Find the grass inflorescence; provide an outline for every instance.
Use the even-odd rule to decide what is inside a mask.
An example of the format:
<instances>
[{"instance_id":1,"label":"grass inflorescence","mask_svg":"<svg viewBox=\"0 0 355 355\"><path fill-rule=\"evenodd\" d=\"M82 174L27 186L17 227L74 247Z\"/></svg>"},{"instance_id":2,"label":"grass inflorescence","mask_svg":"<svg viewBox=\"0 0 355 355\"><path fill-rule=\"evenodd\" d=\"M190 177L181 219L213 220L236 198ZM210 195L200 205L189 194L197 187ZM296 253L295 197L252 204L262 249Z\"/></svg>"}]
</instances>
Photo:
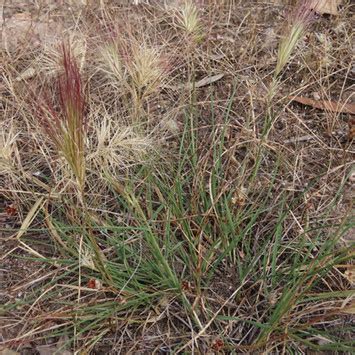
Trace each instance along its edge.
<instances>
[{"instance_id":1,"label":"grass inflorescence","mask_svg":"<svg viewBox=\"0 0 355 355\"><path fill-rule=\"evenodd\" d=\"M81 76L78 65L71 53L70 48L63 44L62 47L62 59L63 72L59 77L57 81L57 88L56 93L59 105L59 111L55 109L53 104L46 104L42 102L38 110L40 115L39 119L48 137L53 143L59 154L63 156L72 171L80 190L81 194L85 184L85 151L87 124L84 90Z\"/></svg>"}]
</instances>

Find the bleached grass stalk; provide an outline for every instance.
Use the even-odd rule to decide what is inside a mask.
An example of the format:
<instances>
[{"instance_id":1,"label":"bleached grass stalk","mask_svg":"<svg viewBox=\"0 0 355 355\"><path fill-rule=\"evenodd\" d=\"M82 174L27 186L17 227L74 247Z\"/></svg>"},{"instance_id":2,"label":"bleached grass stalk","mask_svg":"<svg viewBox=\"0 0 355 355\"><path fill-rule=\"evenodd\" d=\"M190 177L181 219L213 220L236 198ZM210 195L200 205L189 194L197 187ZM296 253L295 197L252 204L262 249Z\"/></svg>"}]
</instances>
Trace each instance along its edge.
<instances>
[{"instance_id":1,"label":"bleached grass stalk","mask_svg":"<svg viewBox=\"0 0 355 355\"><path fill-rule=\"evenodd\" d=\"M15 124L11 121L10 125L0 124L0 179L8 179L13 182L10 183L11 187L9 185L8 190L10 191L13 186L12 185L14 182L15 185L21 182L25 184L29 181L43 189L49 192L49 189L47 185L36 177L35 175L28 171L22 166L22 162L20 157L20 153L18 147L18 143L20 132L15 130Z\"/></svg>"},{"instance_id":2,"label":"bleached grass stalk","mask_svg":"<svg viewBox=\"0 0 355 355\"><path fill-rule=\"evenodd\" d=\"M116 44L117 43L113 42L100 48L100 56L99 61L100 65L100 69L110 80L114 87L122 87L122 83L125 79L123 64Z\"/></svg>"},{"instance_id":3,"label":"bleached grass stalk","mask_svg":"<svg viewBox=\"0 0 355 355\"><path fill-rule=\"evenodd\" d=\"M106 114L96 119L93 123L93 136L89 139L89 143L87 161L90 167L90 171L103 172L109 172L114 174L121 169L125 169L130 165L145 160L147 153L151 150L153 143L149 137L143 134L138 134L132 126L120 124L117 119Z\"/></svg>"},{"instance_id":4,"label":"bleached grass stalk","mask_svg":"<svg viewBox=\"0 0 355 355\"><path fill-rule=\"evenodd\" d=\"M144 97L148 96L155 91L157 86L159 83L163 73L163 69L161 63L161 57L159 52L156 48L150 47L145 44L133 47L133 57L132 63L128 67L133 84L138 94Z\"/></svg>"},{"instance_id":5,"label":"bleached grass stalk","mask_svg":"<svg viewBox=\"0 0 355 355\"><path fill-rule=\"evenodd\" d=\"M130 100L125 100L131 104L129 108L132 112L133 118L137 121L142 115L144 102L152 95L157 92L163 81L166 72L167 64L163 59L160 49L151 45L144 39L139 40L131 36L129 41L115 39L101 48L99 61L100 69L105 75L112 86L118 90L118 95L128 94Z\"/></svg>"},{"instance_id":6,"label":"bleached grass stalk","mask_svg":"<svg viewBox=\"0 0 355 355\"><path fill-rule=\"evenodd\" d=\"M308 0L300 0L296 6L294 11L289 15L286 21L286 33L282 38L279 45L277 58L277 62L272 81L269 89L267 101L268 109L270 112L271 103L280 85L280 76L290 59L292 54L296 47L299 41L305 33L315 17L315 13L314 8L318 5L314 1Z\"/></svg>"},{"instance_id":7,"label":"bleached grass stalk","mask_svg":"<svg viewBox=\"0 0 355 355\"><path fill-rule=\"evenodd\" d=\"M281 41L279 46L278 53L278 58L276 68L274 74L274 78L278 77L288 62L298 42L302 37L311 23L314 18L314 1L312 2L308 0L301 0L298 4L294 12L289 16L288 20L288 24L289 28L287 32Z\"/></svg>"},{"instance_id":8,"label":"bleached grass stalk","mask_svg":"<svg viewBox=\"0 0 355 355\"><path fill-rule=\"evenodd\" d=\"M6 130L5 127L0 126L0 168L1 174L5 174L13 172L13 161L15 153L16 148L16 144L18 133L15 133L13 125L12 124L8 130Z\"/></svg>"},{"instance_id":9,"label":"bleached grass stalk","mask_svg":"<svg viewBox=\"0 0 355 355\"><path fill-rule=\"evenodd\" d=\"M314 18L315 14L314 9L316 5L314 1L306 0L301 0L297 5L294 11L288 16L287 23L287 28L286 34L282 38L278 50L277 62L276 67L274 72L273 81L270 92L270 96L273 97L276 91L278 84L278 80L280 75L285 67L289 61L292 54L297 45L298 41L302 38L309 26L312 22Z\"/></svg>"},{"instance_id":10,"label":"bleached grass stalk","mask_svg":"<svg viewBox=\"0 0 355 355\"><path fill-rule=\"evenodd\" d=\"M62 63L62 59L63 55L62 51L62 47L59 41L55 40L53 41L45 42L43 45L43 50L41 55L37 61L37 71L43 73L49 77L54 77L63 74L64 69ZM74 58L78 66L81 72L86 62L87 44L85 39L82 35L76 34L72 34L68 36L67 42L70 48L72 57Z\"/></svg>"},{"instance_id":11,"label":"bleached grass stalk","mask_svg":"<svg viewBox=\"0 0 355 355\"><path fill-rule=\"evenodd\" d=\"M194 1L190 0L185 0L181 8L177 13L177 20L178 26L184 30L189 35L197 41L201 40L203 31L202 32L202 27L200 17L199 10Z\"/></svg>"}]
</instances>

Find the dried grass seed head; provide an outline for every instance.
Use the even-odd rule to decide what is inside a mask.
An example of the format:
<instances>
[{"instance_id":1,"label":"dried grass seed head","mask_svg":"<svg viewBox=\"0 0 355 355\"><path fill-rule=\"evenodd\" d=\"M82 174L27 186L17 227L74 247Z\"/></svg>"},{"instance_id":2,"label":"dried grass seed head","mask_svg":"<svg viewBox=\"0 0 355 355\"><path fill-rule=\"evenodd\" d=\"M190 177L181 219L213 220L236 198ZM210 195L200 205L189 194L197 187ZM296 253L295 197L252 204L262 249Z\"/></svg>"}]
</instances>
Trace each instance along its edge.
<instances>
[{"instance_id":1,"label":"dried grass seed head","mask_svg":"<svg viewBox=\"0 0 355 355\"><path fill-rule=\"evenodd\" d=\"M140 162L145 161L148 152L152 150L154 144L151 138L141 133L137 133L133 126L120 124L118 120L113 118L107 114L102 117L96 117L96 120L93 120L93 134L89 136L88 158L87 156L88 164L93 166L95 170L106 171L113 173L119 169L125 168L133 164Z\"/></svg>"},{"instance_id":2,"label":"dried grass seed head","mask_svg":"<svg viewBox=\"0 0 355 355\"><path fill-rule=\"evenodd\" d=\"M199 12L199 10L194 1L190 0L185 0L177 12L177 18L178 26L184 29L188 34L192 36L197 40L201 39L202 35L202 27Z\"/></svg>"},{"instance_id":3,"label":"dried grass seed head","mask_svg":"<svg viewBox=\"0 0 355 355\"><path fill-rule=\"evenodd\" d=\"M149 46L145 44L133 46L132 57L132 61L129 66L130 73L134 86L139 90L145 89L149 94L159 82L162 77L163 73L163 68L160 54L158 49Z\"/></svg>"},{"instance_id":4,"label":"dried grass seed head","mask_svg":"<svg viewBox=\"0 0 355 355\"><path fill-rule=\"evenodd\" d=\"M47 41L43 44L43 48L42 55L39 57L37 65L39 72L42 72L50 77L55 77L63 73L62 58L63 55L61 46L62 40L55 40L51 41ZM85 65L86 61L87 45L86 40L84 36L80 34L71 34L66 38L67 46L71 49L71 53L75 60L78 64L79 70L82 71Z\"/></svg>"},{"instance_id":5,"label":"dried grass seed head","mask_svg":"<svg viewBox=\"0 0 355 355\"><path fill-rule=\"evenodd\" d=\"M101 47L100 47L98 60L99 64L99 70L102 72L113 82L114 86L121 86L122 82L125 78L125 73L123 63L117 45L114 41Z\"/></svg>"},{"instance_id":6,"label":"dried grass seed head","mask_svg":"<svg viewBox=\"0 0 355 355\"><path fill-rule=\"evenodd\" d=\"M13 124L11 124L9 128L6 128L4 123L0 127L0 170L1 174L11 173L13 169L13 159L17 149L16 142L18 137L18 133L15 133Z\"/></svg>"},{"instance_id":7,"label":"dried grass seed head","mask_svg":"<svg viewBox=\"0 0 355 355\"><path fill-rule=\"evenodd\" d=\"M309 26L314 20L315 18L314 3L314 1L306 0L301 0L295 8L293 12L291 12L286 21L286 24L288 28L285 35L282 38L279 46L278 53L277 63L274 76L278 77L281 72L288 62L294 49L295 49L297 43Z\"/></svg>"}]
</instances>

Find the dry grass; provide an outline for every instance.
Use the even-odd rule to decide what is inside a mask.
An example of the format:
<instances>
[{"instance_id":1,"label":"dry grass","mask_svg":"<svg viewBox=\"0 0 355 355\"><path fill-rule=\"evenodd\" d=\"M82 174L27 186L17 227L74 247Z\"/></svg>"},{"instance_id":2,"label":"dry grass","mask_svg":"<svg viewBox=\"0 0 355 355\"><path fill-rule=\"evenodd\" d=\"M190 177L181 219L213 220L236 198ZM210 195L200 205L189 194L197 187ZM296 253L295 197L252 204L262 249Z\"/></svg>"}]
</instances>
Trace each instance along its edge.
<instances>
[{"instance_id":1,"label":"dry grass","mask_svg":"<svg viewBox=\"0 0 355 355\"><path fill-rule=\"evenodd\" d=\"M182 352L194 353L243 352L291 352L328 351L352 353L351 320L353 297L354 219L352 209L354 147L348 133L349 114L322 111L291 103L289 97L295 95L352 102L351 6L345 2L338 16L311 18L312 12L256 1L220 1L206 0L132 5L121 1L73 2L70 8L56 4L30 4L26 13L18 15L16 3L4 7L6 44L2 49L3 79L0 87L3 118L0 124L0 163L3 248L2 340L5 347L20 351L37 351L41 346L70 351L99 353ZM292 11L297 14L291 22L284 14ZM62 37L51 26L55 23L62 31Z\"/></svg>"}]
</instances>

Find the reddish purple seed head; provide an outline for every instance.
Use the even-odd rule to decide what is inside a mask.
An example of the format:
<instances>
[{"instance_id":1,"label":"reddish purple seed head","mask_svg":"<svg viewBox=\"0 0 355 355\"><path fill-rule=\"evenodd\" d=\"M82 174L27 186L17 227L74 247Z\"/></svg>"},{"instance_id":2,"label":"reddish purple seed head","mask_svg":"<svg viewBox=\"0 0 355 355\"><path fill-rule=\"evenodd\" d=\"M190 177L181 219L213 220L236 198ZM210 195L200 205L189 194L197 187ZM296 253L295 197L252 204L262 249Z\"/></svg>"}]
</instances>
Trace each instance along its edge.
<instances>
[{"instance_id":1,"label":"reddish purple seed head","mask_svg":"<svg viewBox=\"0 0 355 355\"><path fill-rule=\"evenodd\" d=\"M64 71L62 75L58 78L58 83L59 95L62 112L64 116L63 119L68 120L72 119L71 115L76 115L76 119L84 125L85 123L85 117L84 113L85 109L85 101L83 92L80 72L76 62L71 53L63 43L62 47L63 57L63 67Z\"/></svg>"},{"instance_id":2,"label":"reddish purple seed head","mask_svg":"<svg viewBox=\"0 0 355 355\"><path fill-rule=\"evenodd\" d=\"M46 97L39 98L39 103L37 107L37 114L44 130L58 146L62 145L63 136L62 138L63 128L75 127L75 131L79 130L82 132L86 129L85 100L82 85L81 75L75 60L67 46L62 44L62 63L63 72L58 76L57 83L57 89L56 93L59 103L58 109L53 101Z\"/></svg>"},{"instance_id":3,"label":"reddish purple seed head","mask_svg":"<svg viewBox=\"0 0 355 355\"><path fill-rule=\"evenodd\" d=\"M300 0L294 10L290 13L289 18L289 23L292 25L301 25L305 27L309 26L315 19L316 17L316 13L315 9L317 6L318 2L313 0Z\"/></svg>"}]
</instances>

